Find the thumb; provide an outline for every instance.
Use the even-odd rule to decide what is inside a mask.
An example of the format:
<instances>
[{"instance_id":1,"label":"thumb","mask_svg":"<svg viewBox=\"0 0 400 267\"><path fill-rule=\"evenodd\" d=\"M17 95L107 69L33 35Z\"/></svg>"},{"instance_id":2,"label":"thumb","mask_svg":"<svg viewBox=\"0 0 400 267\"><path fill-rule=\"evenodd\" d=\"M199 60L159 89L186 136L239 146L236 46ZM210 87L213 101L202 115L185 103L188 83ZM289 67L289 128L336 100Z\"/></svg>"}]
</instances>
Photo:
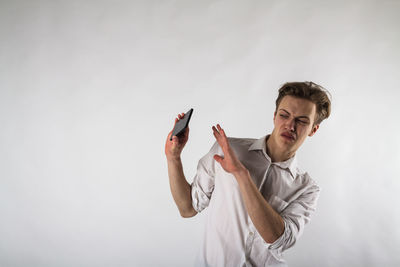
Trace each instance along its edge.
<instances>
[{"instance_id":1,"label":"thumb","mask_svg":"<svg viewBox=\"0 0 400 267\"><path fill-rule=\"evenodd\" d=\"M221 163L223 159L224 158L218 155L214 155L214 157L213 157L217 162Z\"/></svg>"},{"instance_id":2,"label":"thumb","mask_svg":"<svg viewBox=\"0 0 400 267\"><path fill-rule=\"evenodd\" d=\"M174 146L178 145L179 141L177 136L172 136L172 139L173 145L176 145Z\"/></svg>"}]
</instances>

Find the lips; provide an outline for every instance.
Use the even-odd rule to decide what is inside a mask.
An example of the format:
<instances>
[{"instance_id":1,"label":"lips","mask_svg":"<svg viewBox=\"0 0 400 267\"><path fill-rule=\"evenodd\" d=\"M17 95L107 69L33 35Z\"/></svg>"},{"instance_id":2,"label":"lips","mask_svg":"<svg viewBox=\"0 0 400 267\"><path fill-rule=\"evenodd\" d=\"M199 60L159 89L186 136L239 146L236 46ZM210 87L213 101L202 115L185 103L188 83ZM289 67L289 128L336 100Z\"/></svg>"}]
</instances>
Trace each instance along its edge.
<instances>
[{"instance_id":1,"label":"lips","mask_svg":"<svg viewBox=\"0 0 400 267\"><path fill-rule=\"evenodd\" d=\"M293 141L295 140L295 136L287 132L285 132L281 134L281 136L289 140Z\"/></svg>"}]
</instances>

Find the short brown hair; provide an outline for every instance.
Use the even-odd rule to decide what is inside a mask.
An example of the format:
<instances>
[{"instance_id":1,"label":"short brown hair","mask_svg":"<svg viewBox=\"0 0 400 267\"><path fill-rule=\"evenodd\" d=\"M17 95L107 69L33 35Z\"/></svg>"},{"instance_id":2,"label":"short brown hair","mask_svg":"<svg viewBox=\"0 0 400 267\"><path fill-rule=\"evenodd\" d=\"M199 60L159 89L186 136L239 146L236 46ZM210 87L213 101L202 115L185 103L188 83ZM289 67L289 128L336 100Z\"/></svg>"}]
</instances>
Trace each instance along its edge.
<instances>
[{"instance_id":1,"label":"short brown hair","mask_svg":"<svg viewBox=\"0 0 400 267\"><path fill-rule=\"evenodd\" d=\"M316 116L314 121L314 125L320 124L323 120L329 117L331 110L331 106L330 93L326 89L319 85L315 83L306 81L308 82L292 82L286 83L279 89L279 93L276 102L276 112L283 97L288 95L309 100L316 105Z\"/></svg>"}]
</instances>

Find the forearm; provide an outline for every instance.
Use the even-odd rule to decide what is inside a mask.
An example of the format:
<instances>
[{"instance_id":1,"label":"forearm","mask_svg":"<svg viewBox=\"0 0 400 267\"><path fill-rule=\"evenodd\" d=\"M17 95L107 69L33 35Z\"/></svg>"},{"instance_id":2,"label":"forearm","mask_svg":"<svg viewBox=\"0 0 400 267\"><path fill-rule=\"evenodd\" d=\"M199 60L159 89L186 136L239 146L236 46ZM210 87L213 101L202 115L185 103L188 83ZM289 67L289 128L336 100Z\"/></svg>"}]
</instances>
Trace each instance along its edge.
<instances>
[{"instance_id":1,"label":"forearm","mask_svg":"<svg viewBox=\"0 0 400 267\"><path fill-rule=\"evenodd\" d=\"M257 230L264 240L268 243L272 243L278 239L282 235L284 231L284 223L282 218L269 204L264 198L259 191L252 180L249 171L245 170L235 175L238 182L241 193L248 213L253 223Z\"/></svg>"},{"instance_id":2,"label":"forearm","mask_svg":"<svg viewBox=\"0 0 400 267\"><path fill-rule=\"evenodd\" d=\"M182 217L191 217L197 214L192 205L191 192L191 186L187 181L184 175L182 163L180 158L178 159L168 159L167 157L169 179L171 192L174 200Z\"/></svg>"}]
</instances>

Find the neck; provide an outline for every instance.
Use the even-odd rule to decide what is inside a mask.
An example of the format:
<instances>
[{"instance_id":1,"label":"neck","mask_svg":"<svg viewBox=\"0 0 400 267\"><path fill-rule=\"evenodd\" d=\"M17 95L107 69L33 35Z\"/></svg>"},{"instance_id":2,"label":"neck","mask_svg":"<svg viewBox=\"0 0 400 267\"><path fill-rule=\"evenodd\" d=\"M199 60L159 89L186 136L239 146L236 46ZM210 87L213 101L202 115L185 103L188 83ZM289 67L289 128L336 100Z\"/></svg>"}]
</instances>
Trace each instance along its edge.
<instances>
[{"instance_id":1,"label":"neck","mask_svg":"<svg viewBox=\"0 0 400 267\"><path fill-rule=\"evenodd\" d=\"M293 152L285 150L278 146L272 135L270 135L266 143L266 150L268 155L271 159L272 162L281 162L285 161L289 159L295 155L295 151Z\"/></svg>"}]
</instances>

